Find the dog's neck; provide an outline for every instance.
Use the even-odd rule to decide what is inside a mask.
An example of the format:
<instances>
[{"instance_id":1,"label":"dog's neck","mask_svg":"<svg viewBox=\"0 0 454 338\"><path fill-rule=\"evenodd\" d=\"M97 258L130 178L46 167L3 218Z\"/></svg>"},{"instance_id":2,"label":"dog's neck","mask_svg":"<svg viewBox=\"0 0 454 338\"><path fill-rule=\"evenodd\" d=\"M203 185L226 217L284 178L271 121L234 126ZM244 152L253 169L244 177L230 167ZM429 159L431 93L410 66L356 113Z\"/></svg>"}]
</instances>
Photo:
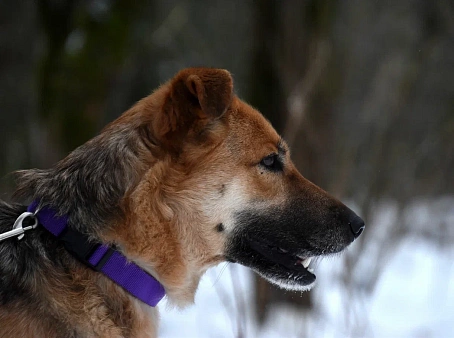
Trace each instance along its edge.
<instances>
[{"instance_id":1,"label":"dog's neck","mask_svg":"<svg viewBox=\"0 0 454 338\"><path fill-rule=\"evenodd\" d=\"M194 302L194 297L201 277L209 266L213 266L220 262L201 262L196 259L203 254L191 252L182 242L191 239L181 237L191 235L183 230L192 224L200 224L204 221L199 218L179 220L177 214L189 215L194 208L185 201L187 205L181 205L176 202L177 198L166 195L167 188L160 185L167 180L163 177L170 174L165 161L161 161L151 170L147 171L136 188L128 197L126 208L130 211L126 220L127 227L122 224L112 226L112 230L106 233L105 240L110 241L115 238L120 238L123 251L133 260L137 262L152 274L156 274L165 287L167 296L171 303L179 307L183 307ZM167 198L175 202L172 206L167 205ZM144 241L144 238L153 238L153 242ZM197 243L198 239L193 239L193 243Z\"/></svg>"},{"instance_id":2,"label":"dog's neck","mask_svg":"<svg viewBox=\"0 0 454 338\"><path fill-rule=\"evenodd\" d=\"M139 136L140 126L132 129L124 128L122 122L108 127L98 136L75 150L52 168L44 170L35 169L18 172L18 188L15 196L28 200L38 200L54 209L59 215L68 215L68 222L73 229L87 235L92 239L103 243L105 235L114 224L125 222L126 218L123 202L129 191L134 188L141 176L150 165L150 158L145 158L147 148L142 143ZM96 284L109 285L116 290L119 299L114 301L110 295L94 292L94 298L104 297L106 302L112 304L119 304L106 312L117 311L122 320L132 317L120 325L125 327L129 325L144 327L154 326L152 323L158 314L149 317L149 313L154 313L158 310L142 305L133 297L128 295L119 287L108 281L104 282L105 277L85 267L79 267L79 271L86 270L86 276ZM94 287L87 290L87 294L101 287ZM75 265L69 262L69 268L74 269ZM69 302L62 299L63 304ZM120 315L126 311L127 315ZM64 297L64 292L59 297Z\"/></svg>"}]
</instances>

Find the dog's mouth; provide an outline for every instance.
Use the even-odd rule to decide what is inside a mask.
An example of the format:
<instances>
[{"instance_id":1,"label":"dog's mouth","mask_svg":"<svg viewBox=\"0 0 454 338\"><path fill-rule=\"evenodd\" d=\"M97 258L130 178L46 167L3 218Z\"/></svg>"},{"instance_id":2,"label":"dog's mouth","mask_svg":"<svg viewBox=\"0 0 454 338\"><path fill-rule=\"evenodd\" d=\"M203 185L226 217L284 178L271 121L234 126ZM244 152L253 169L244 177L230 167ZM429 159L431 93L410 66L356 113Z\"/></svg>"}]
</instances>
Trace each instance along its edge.
<instances>
[{"instance_id":1,"label":"dog's mouth","mask_svg":"<svg viewBox=\"0 0 454 338\"><path fill-rule=\"evenodd\" d=\"M262 238L245 238L242 242L241 247L234 251L229 256L229 260L237 262L250 268L269 281L285 289L301 291L310 289L314 283L316 278L313 269L310 265L315 256L305 249L304 254L294 252L294 250L289 249L284 245L271 242Z\"/></svg>"},{"instance_id":2,"label":"dog's mouth","mask_svg":"<svg viewBox=\"0 0 454 338\"><path fill-rule=\"evenodd\" d=\"M279 285L283 283L287 285L286 289L290 286L293 289L300 289L300 287L306 289L312 285L316 278L313 268L310 267L311 260L315 257L306 252L304 255L295 253L290 250L282 246L279 246L263 239L254 239L249 241L250 246L253 251L258 254L270 264L274 265L273 270L274 272L272 276L267 276L268 279L279 279L276 281ZM260 270L259 274L263 274Z\"/></svg>"},{"instance_id":3,"label":"dog's mouth","mask_svg":"<svg viewBox=\"0 0 454 338\"><path fill-rule=\"evenodd\" d=\"M286 207L269 209L265 212L243 211L236 216L236 223L239 225L230 236L226 249L226 258L231 261L239 263L250 268L272 283L289 290L304 291L312 287L316 279L311 263L316 258L334 254L343 250L357 237L364 226L364 222L354 213L344 206L329 208L325 215L314 217L312 210L308 211L297 204L290 204Z\"/></svg>"}]
</instances>

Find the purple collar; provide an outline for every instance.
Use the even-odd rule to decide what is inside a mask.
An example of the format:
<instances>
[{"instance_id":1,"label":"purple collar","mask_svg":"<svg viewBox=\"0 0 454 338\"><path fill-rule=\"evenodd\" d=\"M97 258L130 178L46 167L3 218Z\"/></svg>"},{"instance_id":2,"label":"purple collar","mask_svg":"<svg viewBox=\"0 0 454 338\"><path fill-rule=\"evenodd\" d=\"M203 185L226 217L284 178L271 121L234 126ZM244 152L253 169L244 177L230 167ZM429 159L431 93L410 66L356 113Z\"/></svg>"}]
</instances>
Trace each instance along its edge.
<instances>
[{"instance_id":1,"label":"purple collar","mask_svg":"<svg viewBox=\"0 0 454 338\"><path fill-rule=\"evenodd\" d=\"M111 247L104 244L91 242L86 235L67 227L68 216L57 216L56 212L47 206L39 209L36 215L40 224L61 241L67 250L79 260L93 269L100 272L119 285L132 295L150 306L155 307L165 294L164 288L156 279L134 263L129 261L123 254ZM36 212L38 204L35 200L28 208L28 212Z\"/></svg>"}]
</instances>

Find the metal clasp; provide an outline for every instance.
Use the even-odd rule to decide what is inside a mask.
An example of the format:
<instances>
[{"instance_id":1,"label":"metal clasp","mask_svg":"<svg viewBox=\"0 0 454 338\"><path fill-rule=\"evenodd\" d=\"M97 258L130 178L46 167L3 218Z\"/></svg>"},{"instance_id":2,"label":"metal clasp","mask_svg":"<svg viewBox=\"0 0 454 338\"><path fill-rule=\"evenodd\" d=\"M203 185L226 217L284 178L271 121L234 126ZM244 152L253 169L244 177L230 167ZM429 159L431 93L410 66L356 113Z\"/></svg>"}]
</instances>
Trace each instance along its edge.
<instances>
[{"instance_id":1,"label":"metal clasp","mask_svg":"<svg viewBox=\"0 0 454 338\"><path fill-rule=\"evenodd\" d=\"M26 231L34 229L38 226L38 220L35 214L30 212L24 212L17 218L13 226L13 229L7 232L0 234L0 242L6 239L13 237L17 237L18 240L21 240L24 236ZM33 223L29 226L23 227L23 221L29 217L33 219Z\"/></svg>"}]
</instances>

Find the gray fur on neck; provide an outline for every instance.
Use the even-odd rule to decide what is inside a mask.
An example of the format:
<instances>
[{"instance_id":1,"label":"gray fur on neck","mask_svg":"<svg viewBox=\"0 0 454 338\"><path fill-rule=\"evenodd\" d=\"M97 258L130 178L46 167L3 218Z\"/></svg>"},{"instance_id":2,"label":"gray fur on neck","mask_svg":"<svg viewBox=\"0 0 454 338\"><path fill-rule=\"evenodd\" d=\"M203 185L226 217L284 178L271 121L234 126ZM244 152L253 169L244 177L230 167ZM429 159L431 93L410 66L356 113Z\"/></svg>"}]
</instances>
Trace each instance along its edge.
<instances>
[{"instance_id":1,"label":"gray fur on neck","mask_svg":"<svg viewBox=\"0 0 454 338\"><path fill-rule=\"evenodd\" d=\"M74 150L64 159L51 168L42 170L38 169L25 170L17 172L18 180L18 188L15 195L31 200L39 200L42 205L52 206L60 215L66 214L69 218L69 225L77 230L95 237L110 220L123 216L121 203L125 195L137 182L141 165L140 154L143 154L144 145L141 139L139 128L129 129L121 125L113 125L101 134Z\"/></svg>"}]
</instances>

